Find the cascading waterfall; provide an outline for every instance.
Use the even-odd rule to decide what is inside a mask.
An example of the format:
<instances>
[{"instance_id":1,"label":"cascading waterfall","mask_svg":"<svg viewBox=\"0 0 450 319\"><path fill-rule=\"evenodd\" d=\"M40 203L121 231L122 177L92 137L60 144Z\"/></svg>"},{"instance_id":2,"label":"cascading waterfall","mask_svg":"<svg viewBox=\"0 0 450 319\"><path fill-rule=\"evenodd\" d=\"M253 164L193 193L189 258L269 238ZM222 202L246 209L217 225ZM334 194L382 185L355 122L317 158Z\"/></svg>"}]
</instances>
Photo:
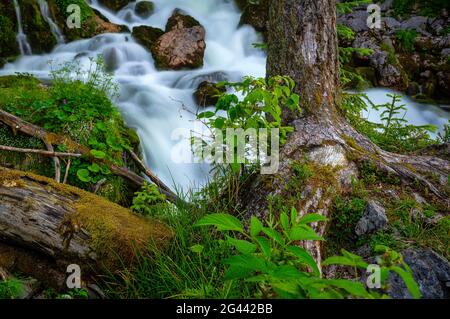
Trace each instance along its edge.
<instances>
[{"instance_id":1,"label":"cascading waterfall","mask_svg":"<svg viewBox=\"0 0 450 319\"><path fill-rule=\"evenodd\" d=\"M252 44L263 41L250 26L239 27L240 13L233 1L223 0L155 0L155 13L145 21L134 14L135 1L116 13L110 12L93 0L90 5L99 11L113 23L127 25L130 29L137 25L148 25L164 29L168 19L177 7L198 20L206 29L206 47L204 67L194 70L168 71L155 70L153 56L143 47L134 41L129 33L99 35L92 38L58 45L51 54L24 56L0 70L1 74L12 74L16 72L29 72L42 79L48 80L51 67L48 61L58 64L74 60L83 68L89 69L90 57L103 56L108 69L113 71L120 86L120 97L116 102L128 125L136 130L142 142L143 153L147 165L168 185L178 186L184 189L203 184L208 178L209 166L201 164L177 163L173 161L172 152L181 145L179 140L172 140L172 134L178 127L190 130L195 128L195 114L198 108L193 98L193 94L199 83L206 79L226 79L232 81L240 81L245 74L260 77L265 75L265 55L263 51L254 48Z\"/></svg>"},{"instance_id":2,"label":"cascading waterfall","mask_svg":"<svg viewBox=\"0 0 450 319\"><path fill-rule=\"evenodd\" d=\"M16 72L30 72L43 79L48 79L51 68L47 62L62 63L68 61L76 61L82 68L89 69L90 57L103 56L107 67L113 72L120 86L120 97L116 102L128 125L136 130L141 140L145 162L167 185L179 186L185 189L203 184L208 178L209 166L200 164L182 164L174 162L172 153L180 147L180 140L172 140L172 134L178 128L195 130L195 114L198 109L192 96L199 83L205 80L219 80L239 81L246 75L264 78L266 59L265 53L251 45L262 41L253 28L246 26L239 27L240 13L232 0L154 0L155 13L147 19L139 18L134 12L136 2L132 2L117 13L113 13L98 4L97 0L92 0L89 4L113 23L126 25L131 29L138 25L147 25L164 29L167 21L174 9L179 8L199 21L206 29L206 49L203 68L193 70L169 71L155 70L153 56L143 47L134 41L129 33L99 35L92 38L59 45L50 54L42 55L23 56L13 63L5 65L0 74L12 74ZM448 120L436 113L436 119L442 122Z\"/></svg>"},{"instance_id":3,"label":"cascading waterfall","mask_svg":"<svg viewBox=\"0 0 450 319\"><path fill-rule=\"evenodd\" d=\"M29 43L26 35L23 30L21 13L20 6L17 0L14 0L15 11L17 20L18 28L17 39L19 46L21 55L31 55L32 53L31 47Z\"/></svg>"},{"instance_id":4,"label":"cascading waterfall","mask_svg":"<svg viewBox=\"0 0 450 319\"><path fill-rule=\"evenodd\" d=\"M39 5L42 16L49 26L52 33L56 39L58 44L62 44L65 43L65 38L63 34L57 24L53 21L48 4L47 0L38 0Z\"/></svg>"}]
</instances>

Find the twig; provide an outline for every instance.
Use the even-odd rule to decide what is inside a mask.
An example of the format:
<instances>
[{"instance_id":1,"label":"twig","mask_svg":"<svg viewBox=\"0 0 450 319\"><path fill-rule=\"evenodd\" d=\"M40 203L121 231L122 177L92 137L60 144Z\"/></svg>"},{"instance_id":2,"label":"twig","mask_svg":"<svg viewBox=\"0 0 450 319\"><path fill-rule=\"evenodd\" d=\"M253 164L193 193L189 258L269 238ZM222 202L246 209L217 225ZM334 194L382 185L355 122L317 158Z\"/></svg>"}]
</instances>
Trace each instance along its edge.
<instances>
[{"instance_id":1,"label":"twig","mask_svg":"<svg viewBox=\"0 0 450 319\"><path fill-rule=\"evenodd\" d=\"M12 147L8 146L0 145L0 150L7 151L17 152L22 153L28 153L37 154L48 157L81 157L82 155L83 154L71 153L65 153L61 152L49 151L37 149L28 149Z\"/></svg>"},{"instance_id":2,"label":"twig","mask_svg":"<svg viewBox=\"0 0 450 319\"><path fill-rule=\"evenodd\" d=\"M142 168L144 172L150 179L153 182L162 189L166 190L168 192L172 192L170 188L163 183L155 174L151 171L133 151L130 151L130 154L136 163ZM173 195L177 196L174 194L173 194Z\"/></svg>"},{"instance_id":3,"label":"twig","mask_svg":"<svg viewBox=\"0 0 450 319\"><path fill-rule=\"evenodd\" d=\"M68 183L67 182L70 169L71 165L71 157L69 157L66 167L63 183L64 184Z\"/></svg>"}]
</instances>

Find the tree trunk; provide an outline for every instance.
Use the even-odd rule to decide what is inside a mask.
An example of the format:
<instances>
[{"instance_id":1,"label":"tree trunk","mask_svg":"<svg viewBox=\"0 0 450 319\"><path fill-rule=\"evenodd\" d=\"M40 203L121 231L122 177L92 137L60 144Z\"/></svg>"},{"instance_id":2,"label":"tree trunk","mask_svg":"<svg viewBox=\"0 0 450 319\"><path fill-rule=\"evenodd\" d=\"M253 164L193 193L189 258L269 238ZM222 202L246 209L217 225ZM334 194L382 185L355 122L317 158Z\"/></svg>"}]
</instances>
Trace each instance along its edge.
<instances>
[{"instance_id":1,"label":"tree trunk","mask_svg":"<svg viewBox=\"0 0 450 319\"><path fill-rule=\"evenodd\" d=\"M271 1L269 16L268 47L267 72L268 76L285 75L290 76L297 83L297 92L301 98L302 107L310 114L317 114L321 117L332 117L335 112L336 99L339 84L338 65L338 42L336 32L336 6L334 0L305 0L301 1L283 0ZM288 123L296 118L294 114L290 114L285 118Z\"/></svg>"},{"instance_id":2,"label":"tree trunk","mask_svg":"<svg viewBox=\"0 0 450 319\"><path fill-rule=\"evenodd\" d=\"M19 271L54 286L61 286L67 266L71 264L77 264L90 273L105 266L114 271L131 264L137 250L145 251L149 242L162 243L171 236L171 232L159 222L140 217L121 207L93 194L85 192L74 187L57 183L50 179L27 173L0 168L0 266L11 271Z\"/></svg>"},{"instance_id":3,"label":"tree trunk","mask_svg":"<svg viewBox=\"0 0 450 319\"><path fill-rule=\"evenodd\" d=\"M349 191L352 186L352 178L358 178L359 172L358 165L368 160L384 172L400 177L403 183L419 182L423 189L448 205L448 195L444 189L450 172L450 162L438 158L425 156L405 156L390 153L382 150L350 126L338 112L339 92L338 43L336 33L336 4L334 0L278 0L271 2L268 38L268 57L267 66L268 76L283 75L292 77L298 85L296 89L301 98L300 103L305 112L301 115L289 112L284 116L285 123L292 125L295 129L281 151L279 172L270 176L257 176L246 189L240 200L241 206L246 212L248 219L252 215L258 215L262 218L266 217L271 209L276 211L278 201L285 208L295 207L301 216L308 213L318 213L329 218L335 196ZM298 176L295 166L300 163L306 163L314 168L314 175L305 181ZM311 252L320 266L321 256L321 242L306 242L302 244ZM326 222L315 226L317 232L323 236L327 228ZM433 182L428 179L429 175L435 175Z\"/></svg>"}]
</instances>

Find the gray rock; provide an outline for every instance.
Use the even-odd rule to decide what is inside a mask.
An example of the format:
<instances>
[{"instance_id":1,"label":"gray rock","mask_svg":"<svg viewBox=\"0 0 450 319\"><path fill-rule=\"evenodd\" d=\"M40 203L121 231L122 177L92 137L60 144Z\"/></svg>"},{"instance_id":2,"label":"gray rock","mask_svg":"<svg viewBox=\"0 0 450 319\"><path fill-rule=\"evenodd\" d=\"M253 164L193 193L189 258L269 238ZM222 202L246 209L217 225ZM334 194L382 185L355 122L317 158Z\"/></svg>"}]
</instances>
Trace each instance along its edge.
<instances>
[{"instance_id":1,"label":"gray rock","mask_svg":"<svg viewBox=\"0 0 450 319\"><path fill-rule=\"evenodd\" d=\"M390 10L392 7L394 0L387 0L383 2L380 7L383 12Z\"/></svg>"},{"instance_id":2,"label":"gray rock","mask_svg":"<svg viewBox=\"0 0 450 319\"><path fill-rule=\"evenodd\" d=\"M446 48L441 51L441 56L443 59L447 59L450 55L450 48Z\"/></svg>"},{"instance_id":3,"label":"gray rock","mask_svg":"<svg viewBox=\"0 0 450 319\"><path fill-rule=\"evenodd\" d=\"M431 250L427 249L409 249L402 252L403 258L406 263L411 268L415 280L419 286L423 298L428 299L445 299L450 298L450 288L448 285L450 282L450 263L442 257ZM390 296L396 299L408 299L412 297L408 291L402 279L397 274L391 273L388 280L388 292Z\"/></svg>"},{"instance_id":4,"label":"gray rock","mask_svg":"<svg viewBox=\"0 0 450 319\"><path fill-rule=\"evenodd\" d=\"M406 30L414 30L418 32L426 32L427 22L428 22L428 18L421 16L415 16L401 23L401 29Z\"/></svg>"},{"instance_id":5,"label":"gray rock","mask_svg":"<svg viewBox=\"0 0 450 319\"><path fill-rule=\"evenodd\" d=\"M338 18L338 23L342 24L350 28L357 33L370 30L367 24L367 19L369 15L366 11L353 11L355 12L349 14L343 15Z\"/></svg>"},{"instance_id":6,"label":"gray rock","mask_svg":"<svg viewBox=\"0 0 450 319\"><path fill-rule=\"evenodd\" d=\"M384 51L376 51L370 58L370 63L372 67L376 70L377 76L378 81L381 86L388 87L395 87L402 86L402 74L400 68L402 67L399 65L393 65L389 63L389 53Z\"/></svg>"},{"instance_id":7,"label":"gray rock","mask_svg":"<svg viewBox=\"0 0 450 319\"><path fill-rule=\"evenodd\" d=\"M385 213L385 209L376 201L369 201L365 209L364 215L358 222L355 229L355 233L359 236L376 232L383 229L387 225L388 219Z\"/></svg>"},{"instance_id":8,"label":"gray rock","mask_svg":"<svg viewBox=\"0 0 450 319\"><path fill-rule=\"evenodd\" d=\"M384 26L383 30L385 30L387 34L392 34L394 33L401 28L401 23L394 18L390 17L386 17L382 19L382 23Z\"/></svg>"}]
</instances>

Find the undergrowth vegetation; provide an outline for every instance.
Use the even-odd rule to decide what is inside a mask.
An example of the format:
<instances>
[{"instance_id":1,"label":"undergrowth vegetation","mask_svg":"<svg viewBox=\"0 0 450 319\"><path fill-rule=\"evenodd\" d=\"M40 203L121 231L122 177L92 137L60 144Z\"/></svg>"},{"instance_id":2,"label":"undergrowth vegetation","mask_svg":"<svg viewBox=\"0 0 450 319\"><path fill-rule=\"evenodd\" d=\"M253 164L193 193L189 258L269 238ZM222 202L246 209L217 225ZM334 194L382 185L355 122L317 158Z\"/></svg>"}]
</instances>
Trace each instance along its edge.
<instances>
[{"instance_id":1,"label":"undergrowth vegetation","mask_svg":"<svg viewBox=\"0 0 450 319\"><path fill-rule=\"evenodd\" d=\"M0 107L4 110L32 123L42 127L51 132L68 137L77 143L89 148L92 157L96 162L86 157L65 159L62 164L62 173L70 165L67 179L68 183L91 191L97 183L101 182L102 186L97 192L115 202L126 204L127 192L127 184L111 174L110 169L102 161L108 161L118 166L124 166L124 154L127 150L131 150L139 145L139 140L136 134L130 129L126 127L119 112L112 102L117 94L117 84L113 81L112 76L105 72L103 61L98 58L91 60L91 66L89 70L84 70L75 63L57 65L52 73L52 85L48 87L42 86L37 79L25 74L0 78ZM58 147L55 151L68 152L75 152L74 146L67 143ZM13 134L7 133L8 140L4 145L13 146L19 144ZM42 170L37 173L51 177L50 172ZM19 161L11 164L22 168Z\"/></svg>"}]
</instances>

